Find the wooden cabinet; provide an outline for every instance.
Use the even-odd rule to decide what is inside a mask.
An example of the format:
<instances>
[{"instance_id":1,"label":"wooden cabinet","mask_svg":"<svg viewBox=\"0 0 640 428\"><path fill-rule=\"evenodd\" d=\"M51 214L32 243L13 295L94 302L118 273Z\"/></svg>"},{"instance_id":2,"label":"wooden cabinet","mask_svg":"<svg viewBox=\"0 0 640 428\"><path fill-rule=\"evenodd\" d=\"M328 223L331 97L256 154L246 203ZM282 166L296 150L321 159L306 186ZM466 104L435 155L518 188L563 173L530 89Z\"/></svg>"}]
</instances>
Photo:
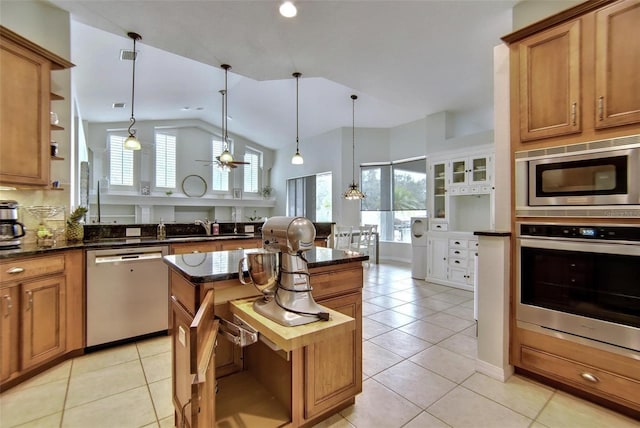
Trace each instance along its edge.
<instances>
[{"instance_id":1,"label":"wooden cabinet","mask_svg":"<svg viewBox=\"0 0 640 428\"><path fill-rule=\"evenodd\" d=\"M302 335L296 339L295 327L274 327L286 330L286 346L261 329L273 323L247 318L246 323L259 322L254 325L269 345L261 341L242 347L234 346L225 338L217 317L231 322L239 307L251 306L252 300L245 301L241 295L247 287L239 286L236 280L197 283L190 282L172 268L171 275L172 336L173 352L172 375L176 426L195 427L233 426L290 427L311 426L342 408L354 402L354 398L362 389L362 262L352 262L309 269L314 296L317 302L332 310L332 321L342 314L352 323L355 318L355 328L340 328L337 333L322 333L322 324L307 324L300 331ZM308 334L318 334L321 339L310 339ZM218 340L215 350L210 346ZM211 363L214 353L216 364Z\"/></svg>"},{"instance_id":2,"label":"wooden cabinet","mask_svg":"<svg viewBox=\"0 0 640 428\"><path fill-rule=\"evenodd\" d=\"M42 188L50 186L50 104L51 94L50 71L72 67L73 64L46 50L4 27L0 26L0 62L2 69L0 76L0 127L2 135L2 144L0 160L0 183L15 187L36 187Z\"/></svg>"},{"instance_id":3,"label":"wooden cabinet","mask_svg":"<svg viewBox=\"0 0 640 428\"><path fill-rule=\"evenodd\" d=\"M35 365L48 360L63 353L66 349L66 325L65 321L66 309L65 300L66 286L64 274L62 274L22 284L22 369L28 369Z\"/></svg>"},{"instance_id":4,"label":"wooden cabinet","mask_svg":"<svg viewBox=\"0 0 640 428\"><path fill-rule=\"evenodd\" d=\"M304 348L305 391L304 418L311 419L353 397L362 391L362 297L360 292L343 296L326 299L317 299L318 303L356 319L356 329L351 332L337 336L329 340L310 345Z\"/></svg>"},{"instance_id":5,"label":"wooden cabinet","mask_svg":"<svg viewBox=\"0 0 640 428\"><path fill-rule=\"evenodd\" d=\"M638 412L640 411L640 376L637 359L630 353L614 354L603 350L555 337L548 336L528 329L515 328L512 344L512 363L517 366L530 371L613 402L619 403Z\"/></svg>"},{"instance_id":6,"label":"wooden cabinet","mask_svg":"<svg viewBox=\"0 0 640 428\"><path fill-rule=\"evenodd\" d=\"M0 383L11 377L11 375L18 372L19 368L19 336L21 310L19 305L20 291L20 286L17 284L9 284L0 288L0 297L2 306L0 316L1 351L0 366Z\"/></svg>"},{"instance_id":7,"label":"wooden cabinet","mask_svg":"<svg viewBox=\"0 0 640 428\"><path fill-rule=\"evenodd\" d=\"M640 22L640 0L626 0L618 2L595 13L595 98L597 105L595 123L595 128L604 128L634 123L640 123L640 78L640 37L638 37L638 26Z\"/></svg>"},{"instance_id":8,"label":"wooden cabinet","mask_svg":"<svg viewBox=\"0 0 640 428\"><path fill-rule=\"evenodd\" d=\"M570 22L526 39L519 43L518 51L519 59L519 85L520 138L524 141L580 132L582 123L579 111L582 107L580 96L580 80L581 76L580 51L581 26L579 20Z\"/></svg>"},{"instance_id":9,"label":"wooden cabinet","mask_svg":"<svg viewBox=\"0 0 640 428\"><path fill-rule=\"evenodd\" d=\"M173 360L172 368L173 390L173 401L176 412L175 425L179 427L204 428L215 427L216 384L214 359L216 342L218 334L218 321L214 319L214 292L210 289L203 300L197 313L193 317L173 296L171 301L172 317L172 338Z\"/></svg>"},{"instance_id":10,"label":"wooden cabinet","mask_svg":"<svg viewBox=\"0 0 640 428\"><path fill-rule=\"evenodd\" d=\"M12 259L0 261L0 296L2 303L1 337L2 349L0 380L2 387L10 386L24 379L48 363L67 353L80 350L84 345L84 316L83 269L84 263L82 250L74 250L50 255Z\"/></svg>"},{"instance_id":11,"label":"wooden cabinet","mask_svg":"<svg viewBox=\"0 0 640 428\"><path fill-rule=\"evenodd\" d=\"M607 138L618 134L598 132L609 128L640 123L640 83L637 78L640 73L640 44L636 28L640 19L640 0L620 0L599 9L593 10L594 6L577 7L554 16L547 24L543 21L502 38L511 44L512 106L512 134L514 139L522 142L561 137L559 141L571 142L571 134L577 138L598 139ZM602 4L607 2L593 2L592 5ZM622 133L634 133L631 129Z\"/></svg>"}]
</instances>

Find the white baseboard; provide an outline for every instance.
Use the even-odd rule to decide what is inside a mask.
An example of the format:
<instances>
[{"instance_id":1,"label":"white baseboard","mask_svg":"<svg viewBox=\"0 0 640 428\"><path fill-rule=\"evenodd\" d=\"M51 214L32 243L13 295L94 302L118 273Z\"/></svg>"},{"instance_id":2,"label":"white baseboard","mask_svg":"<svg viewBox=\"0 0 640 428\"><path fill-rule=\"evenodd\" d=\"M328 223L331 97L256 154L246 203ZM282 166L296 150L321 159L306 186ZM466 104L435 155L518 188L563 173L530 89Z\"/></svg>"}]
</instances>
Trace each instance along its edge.
<instances>
[{"instance_id":1,"label":"white baseboard","mask_svg":"<svg viewBox=\"0 0 640 428\"><path fill-rule=\"evenodd\" d=\"M508 365L505 367L501 367L495 366L487 362L480 360L476 359L476 371L480 373L484 374L499 381L504 382L514 373L514 366Z\"/></svg>"}]
</instances>

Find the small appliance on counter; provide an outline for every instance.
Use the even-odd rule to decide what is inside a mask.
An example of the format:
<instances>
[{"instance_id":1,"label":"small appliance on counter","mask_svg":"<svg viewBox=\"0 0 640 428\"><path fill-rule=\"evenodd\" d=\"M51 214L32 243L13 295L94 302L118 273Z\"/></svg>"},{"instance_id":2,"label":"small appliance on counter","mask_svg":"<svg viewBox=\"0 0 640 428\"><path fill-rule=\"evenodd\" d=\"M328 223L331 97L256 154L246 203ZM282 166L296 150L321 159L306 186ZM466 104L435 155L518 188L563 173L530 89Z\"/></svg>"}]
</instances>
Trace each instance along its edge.
<instances>
[{"instance_id":1,"label":"small appliance on counter","mask_svg":"<svg viewBox=\"0 0 640 428\"><path fill-rule=\"evenodd\" d=\"M21 242L20 238L25 235L25 228L23 224L17 221L18 219L18 202L11 200L0 200L0 250L20 247Z\"/></svg>"},{"instance_id":2,"label":"small appliance on counter","mask_svg":"<svg viewBox=\"0 0 640 428\"><path fill-rule=\"evenodd\" d=\"M262 232L264 251L247 255L247 263L251 280L264 295L263 299L255 300L253 307L256 312L284 326L296 326L329 319L329 314L326 308L316 303L312 295L309 280L308 264L303 253L313 248L316 231L312 222L302 217L279 217L269 218L263 225ZM243 277L241 260L238 274Z\"/></svg>"}]
</instances>

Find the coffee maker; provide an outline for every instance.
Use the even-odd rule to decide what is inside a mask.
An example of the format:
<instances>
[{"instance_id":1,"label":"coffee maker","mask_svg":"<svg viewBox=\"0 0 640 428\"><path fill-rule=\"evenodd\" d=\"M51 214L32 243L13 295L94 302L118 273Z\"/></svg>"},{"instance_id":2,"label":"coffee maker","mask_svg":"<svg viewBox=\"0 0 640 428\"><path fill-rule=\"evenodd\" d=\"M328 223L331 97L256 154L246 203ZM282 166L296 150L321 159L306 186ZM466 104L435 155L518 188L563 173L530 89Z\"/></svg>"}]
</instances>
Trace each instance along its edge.
<instances>
[{"instance_id":1,"label":"coffee maker","mask_svg":"<svg viewBox=\"0 0 640 428\"><path fill-rule=\"evenodd\" d=\"M21 242L20 238L25 235L25 229L23 224L17 221L18 219L18 204L16 201L8 200L0 200L0 250L20 247Z\"/></svg>"},{"instance_id":2,"label":"coffee maker","mask_svg":"<svg viewBox=\"0 0 640 428\"><path fill-rule=\"evenodd\" d=\"M314 247L315 228L312 222L302 217L291 217L277 216L269 219L265 222L262 229L263 247L266 250L261 257L247 258L249 271L253 281L263 282L266 286L261 289L265 297L255 301L253 307L256 312L284 326L297 326L314 322L320 320L329 320L329 314L327 309L316 303L312 296L307 261L303 254ZM267 259L266 254L276 258L276 269L253 269L252 265L258 262L262 263ZM268 275L262 280L255 274L259 272L275 272L278 278L274 281L268 279L274 275ZM274 266L273 262L268 266Z\"/></svg>"}]
</instances>

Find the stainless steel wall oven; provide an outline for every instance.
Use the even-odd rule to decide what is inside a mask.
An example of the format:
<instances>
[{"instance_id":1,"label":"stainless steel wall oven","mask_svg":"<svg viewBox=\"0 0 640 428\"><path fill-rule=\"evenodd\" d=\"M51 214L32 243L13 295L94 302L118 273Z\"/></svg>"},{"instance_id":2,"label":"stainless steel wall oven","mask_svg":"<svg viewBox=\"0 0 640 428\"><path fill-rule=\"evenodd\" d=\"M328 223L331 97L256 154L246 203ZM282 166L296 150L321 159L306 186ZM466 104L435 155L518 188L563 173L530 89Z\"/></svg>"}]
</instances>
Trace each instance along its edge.
<instances>
[{"instance_id":1,"label":"stainless steel wall oven","mask_svg":"<svg viewBox=\"0 0 640 428\"><path fill-rule=\"evenodd\" d=\"M560 332L640 352L640 226L626 225L594 225L517 223L517 293L516 316L519 323L527 323L554 332Z\"/></svg>"}]
</instances>

